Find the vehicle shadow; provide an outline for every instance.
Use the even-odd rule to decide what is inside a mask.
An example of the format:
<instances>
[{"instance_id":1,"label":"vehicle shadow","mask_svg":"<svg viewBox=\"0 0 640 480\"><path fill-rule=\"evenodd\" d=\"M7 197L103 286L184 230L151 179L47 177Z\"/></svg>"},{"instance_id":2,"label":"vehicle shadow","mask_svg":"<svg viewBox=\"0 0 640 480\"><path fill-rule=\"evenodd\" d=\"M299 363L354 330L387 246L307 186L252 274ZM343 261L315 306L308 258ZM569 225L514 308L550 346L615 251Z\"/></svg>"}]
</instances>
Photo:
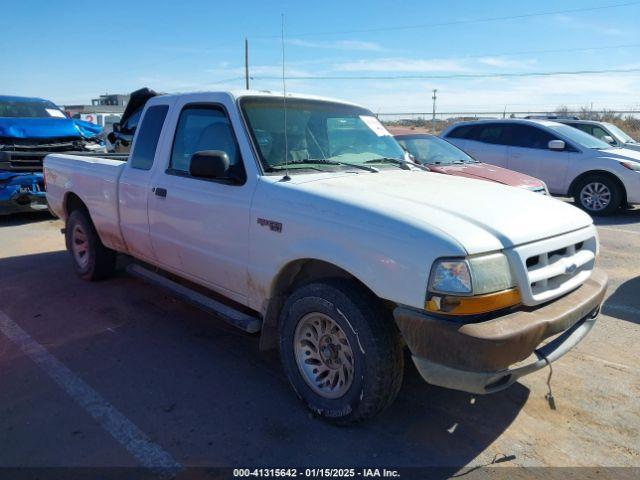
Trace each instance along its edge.
<instances>
[{"instance_id":1,"label":"vehicle shadow","mask_svg":"<svg viewBox=\"0 0 640 480\"><path fill-rule=\"evenodd\" d=\"M32 223L47 221L55 219L55 217L45 210L46 211L38 212L15 213L13 214L0 216L0 228L10 226L17 226Z\"/></svg>"},{"instance_id":2,"label":"vehicle shadow","mask_svg":"<svg viewBox=\"0 0 640 480\"><path fill-rule=\"evenodd\" d=\"M620 225L635 224L640 222L640 206L631 207L625 208L621 208L615 215L607 216L592 216L595 225L610 226ZM554 196L554 198L567 202L575 206L575 202L570 197L558 196Z\"/></svg>"},{"instance_id":3,"label":"vehicle shadow","mask_svg":"<svg viewBox=\"0 0 640 480\"><path fill-rule=\"evenodd\" d=\"M634 208L622 209L614 215L606 217L593 217L595 225L606 226L610 226L634 224L640 223L640 208L636 207Z\"/></svg>"},{"instance_id":4,"label":"vehicle shadow","mask_svg":"<svg viewBox=\"0 0 640 480\"><path fill-rule=\"evenodd\" d=\"M0 259L0 308L33 337L112 404L146 434L186 466L293 467L354 467L389 468L434 467L428 478L448 478L481 454L510 426L528 399L529 390L520 383L491 396L476 396L425 384L407 356L404 384L395 403L376 418L356 426L339 427L312 416L297 399L282 370L277 354L258 352L258 336L243 333L141 281L121 272L113 279L94 283L82 282L73 273L66 251ZM15 404L11 414L27 420L44 406L36 400ZM38 431L38 436L51 436L51 448L57 448L59 431L81 428L69 425L57 425L53 418L47 427ZM0 439L0 448L9 456L21 446L11 438L15 432ZM12 371L12 380L24 383L20 371ZM74 452L61 451L60 463ZM87 432L84 442L96 441ZM11 362L17 370L25 362ZM79 408L72 401L63 408ZM424 472L417 472L415 478L424 478ZM4 404L0 395L0 412Z\"/></svg>"},{"instance_id":5,"label":"vehicle shadow","mask_svg":"<svg viewBox=\"0 0 640 480\"><path fill-rule=\"evenodd\" d=\"M621 284L605 301L602 309L603 313L612 317L638 324L640 324L640 275Z\"/></svg>"}]
</instances>

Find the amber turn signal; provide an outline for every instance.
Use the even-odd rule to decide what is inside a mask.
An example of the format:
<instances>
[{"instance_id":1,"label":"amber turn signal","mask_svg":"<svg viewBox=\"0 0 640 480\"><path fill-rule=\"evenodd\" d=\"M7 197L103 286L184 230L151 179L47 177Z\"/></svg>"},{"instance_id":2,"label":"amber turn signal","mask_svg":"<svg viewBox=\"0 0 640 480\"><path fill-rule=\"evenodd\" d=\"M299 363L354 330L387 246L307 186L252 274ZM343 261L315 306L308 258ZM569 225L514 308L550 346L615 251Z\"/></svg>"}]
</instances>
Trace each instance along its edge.
<instances>
[{"instance_id":1,"label":"amber turn signal","mask_svg":"<svg viewBox=\"0 0 640 480\"><path fill-rule=\"evenodd\" d=\"M488 294L466 297L456 296L446 296L432 295L425 305L425 310L436 313L451 315L470 315L487 313L516 305L521 302L520 294L517 288L516 288Z\"/></svg>"}]
</instances>

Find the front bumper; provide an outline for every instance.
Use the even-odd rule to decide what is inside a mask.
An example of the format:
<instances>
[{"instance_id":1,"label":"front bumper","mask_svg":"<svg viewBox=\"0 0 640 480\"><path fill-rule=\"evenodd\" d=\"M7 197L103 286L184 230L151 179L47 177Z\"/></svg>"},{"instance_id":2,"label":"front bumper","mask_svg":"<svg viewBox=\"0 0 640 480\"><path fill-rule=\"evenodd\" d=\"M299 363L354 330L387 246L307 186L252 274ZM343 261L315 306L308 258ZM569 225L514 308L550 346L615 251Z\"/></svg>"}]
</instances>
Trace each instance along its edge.
<instances>
[{"instance_id":1,"label":"front bumper","mask_svg":"<svg viewBox=\"0 0 640 480\"><path fill-rule=\"evenodd\" d=\"M491 393L507 388L520 377L545 367L550 362L557 360L579 343L594 325L607 289L607 275L601 270L596 269L585 283L571 293L537 308L523 308L490 320L473 323L460 323L452 319L446 319L407 307L397 307L394 311L395 320L412 354L414 362L420 373L427 382L444 387L480 394ZM543 341L557 334L558 336L542 346Z\"/></svg>"},{"instance_id":2,"label":"front bumper","mask_svg":"<svg viewBox=\"0 0 640 480\"><path fill-rule=\"evenodd\" d=\"M40 211L48 210L48 206L45 191L37 191L26 190L19 185L10 185L0 190L0 215L7 215L17 213Z\"/></svg>"}]
</instances>

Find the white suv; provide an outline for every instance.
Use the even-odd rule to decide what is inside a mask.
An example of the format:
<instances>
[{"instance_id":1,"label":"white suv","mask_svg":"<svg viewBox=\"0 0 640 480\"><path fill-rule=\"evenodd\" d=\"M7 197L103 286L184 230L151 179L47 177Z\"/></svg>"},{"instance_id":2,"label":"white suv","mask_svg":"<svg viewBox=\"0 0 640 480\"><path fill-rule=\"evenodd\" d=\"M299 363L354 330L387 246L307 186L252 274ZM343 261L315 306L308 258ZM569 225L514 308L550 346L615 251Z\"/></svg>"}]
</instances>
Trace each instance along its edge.
<instances>
[{"instance_id":1,"label":"white suv","mask_svg":"<svg viewBox=\"0 0 640 480\"><path fill-rule=\"evenodd\" d=\"M640 202L640 152L614 147L582 131L567 125L551 121L523 119L491 120L456 123L440 135L478 160L521 172L543 180L552 194L573 196L577 204L591 214L600 215L612 214L622 205Z\"/></svg>"},{"instance_id":2,"label":"white suv","mask_svg":"<svg viewBox=\"0 0 640 480\"><path fill-rule=\"evenodd\" d=\"M613 146L633 150L640 151L640 143L626 133L615 125L610 123L586 120L563 119L559 119L558 122L571 126L591 135Z\"/></svg>"}]
</instances>

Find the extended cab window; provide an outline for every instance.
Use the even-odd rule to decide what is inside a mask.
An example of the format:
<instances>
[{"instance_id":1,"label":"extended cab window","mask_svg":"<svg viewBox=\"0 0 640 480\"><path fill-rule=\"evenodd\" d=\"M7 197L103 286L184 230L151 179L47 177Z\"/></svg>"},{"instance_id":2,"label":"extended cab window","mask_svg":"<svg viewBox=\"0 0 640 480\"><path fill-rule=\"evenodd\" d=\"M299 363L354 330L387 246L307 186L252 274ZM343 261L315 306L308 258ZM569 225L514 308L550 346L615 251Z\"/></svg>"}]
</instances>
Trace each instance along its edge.
<instances>
[{"instance_id":1,"label":"extended cab window","mask_svg":"<svg viewBox=\"0 0 640 480\"><path fill-rule=\"evenodd\" d=\"M159 137L168 111L168 105L156 105L148 108L146 112L139 130L135 145L129 160L132 168L148 170L152 167Z\"/></svg>"},{"instance_id":2,"label":"extended cab window","mask_svg":"<svg viewBox=\"0 0 640 480\"><path fill-rule=\"evenodd\" d=\"M194 105L185 107L181 113L178 123L170 160L169 173L188 175L191 157L195 152L216 150L225 152L229 159L229 171L232 177L242 180L246 177L232 125L226 113L221 107L213 106Z\"/></svg>"}]
</instances>

